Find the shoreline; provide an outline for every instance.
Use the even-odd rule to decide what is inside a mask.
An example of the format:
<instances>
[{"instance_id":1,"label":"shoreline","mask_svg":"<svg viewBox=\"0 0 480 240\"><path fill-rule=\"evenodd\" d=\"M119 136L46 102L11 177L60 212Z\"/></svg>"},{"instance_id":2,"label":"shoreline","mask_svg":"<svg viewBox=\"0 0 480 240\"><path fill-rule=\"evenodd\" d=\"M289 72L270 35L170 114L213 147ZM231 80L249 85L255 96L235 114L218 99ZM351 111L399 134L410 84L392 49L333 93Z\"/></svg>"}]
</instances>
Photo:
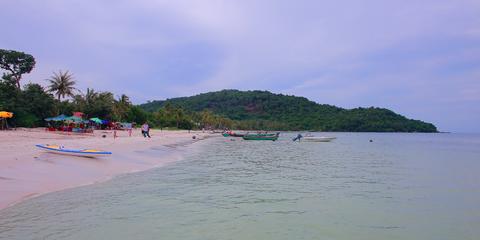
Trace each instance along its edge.
<instances>
[{"instance_id":1,"label":"shoreline","mask_svg":"<svg viewBox=\"0 0 480 240\"><path fill-rule=\"evenodd\" d=\"M45 194L72 188L84 186L107 181L118 175L143 171L162 166L181 160L183 156L183 148L216 135L199 131L169 131L151 130L151 139L141 136L140 130L134 130L131 137L124 131L117 131L117 138L113 138L113 131L107 130L97 130L92 134L71 134L47 132L42 128L30 129L26 128L12 131L0 131L1 142L0 147L2 151L0 161L0 210L13 206L28 199L34 198ZM42 143L63 145L70 148L94 148L113 152L112 156L101 158L88 158L63 155L46 152L36 148L34 144L44 144Z\"/></svg>"}]
</instances>

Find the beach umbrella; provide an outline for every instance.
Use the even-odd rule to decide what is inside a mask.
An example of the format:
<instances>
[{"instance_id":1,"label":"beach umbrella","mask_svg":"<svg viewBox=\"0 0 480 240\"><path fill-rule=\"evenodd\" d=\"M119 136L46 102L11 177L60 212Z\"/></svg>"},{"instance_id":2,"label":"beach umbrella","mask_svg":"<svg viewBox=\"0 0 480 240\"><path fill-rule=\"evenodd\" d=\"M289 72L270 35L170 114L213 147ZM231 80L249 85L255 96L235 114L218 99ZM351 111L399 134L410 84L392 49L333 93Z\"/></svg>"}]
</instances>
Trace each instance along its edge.
<instances>
[{"instance_id":1,"label":"beach umbrella","mask_svg":"<svg viewBox=\"0 0 480 240\"><path fill-rule=\"evenodd\" d=\"M55 117L47 118L43 119L46 121L62 121L66 120L67 116L66 116L63 114L60 115Z\"/></svg>"},{"instance_id":2,"label":"beach umbrella","mask_svg":"<svg viewBox=\"0 0 480 240\"><path fill-rule=\"evenodd\" d=\"M0 118L11 118L13 117L13 113L12 112L0 111Z\"/></svg>"},{"instance_id":3,"label":"beach umbrella","mask_svg":"<svg viewBox=\"0 0 480 240\"><path fill-rule=\"evenodd\" d=\"M83 122L83 119L79 117L73 116L69 116L71 117L67 117L66 116L65 121L70 121L72 122L79 123Z\"/></svg>"},{"instance_id":4,"label":"beach umbrella","mask_svg":"<svg viewBox=\"0 0 480 240\"><path fill-rule=\"evenodd\" d=\"M98 124L102 124L104 122L102 120L96 117L94 118L90 118L89 120L94 122Z\"/></svg>"}]
</instances>

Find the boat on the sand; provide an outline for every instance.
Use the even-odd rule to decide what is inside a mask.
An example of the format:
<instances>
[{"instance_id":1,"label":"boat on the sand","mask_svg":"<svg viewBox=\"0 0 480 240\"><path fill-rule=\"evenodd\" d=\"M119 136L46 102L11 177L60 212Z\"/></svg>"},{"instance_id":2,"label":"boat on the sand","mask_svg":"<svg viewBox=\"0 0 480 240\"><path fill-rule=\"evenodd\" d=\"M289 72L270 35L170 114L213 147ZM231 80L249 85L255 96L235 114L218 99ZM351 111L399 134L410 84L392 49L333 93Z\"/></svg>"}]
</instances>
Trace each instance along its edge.
<instances>
[{"instance_id":1,"label":"boat on the sand","mask_svg":"<svg viewBox=\"0 0 480 240\"><path fill-rule=\"evenodd\" d=\"M108 156L112 154L111 152L101 150L93 149L68 149L63 146L57 145L41 144L37 144L36 147L49 152L60 154L75 156L88 157L97 157Z\"/></svg>"}]
</instances>

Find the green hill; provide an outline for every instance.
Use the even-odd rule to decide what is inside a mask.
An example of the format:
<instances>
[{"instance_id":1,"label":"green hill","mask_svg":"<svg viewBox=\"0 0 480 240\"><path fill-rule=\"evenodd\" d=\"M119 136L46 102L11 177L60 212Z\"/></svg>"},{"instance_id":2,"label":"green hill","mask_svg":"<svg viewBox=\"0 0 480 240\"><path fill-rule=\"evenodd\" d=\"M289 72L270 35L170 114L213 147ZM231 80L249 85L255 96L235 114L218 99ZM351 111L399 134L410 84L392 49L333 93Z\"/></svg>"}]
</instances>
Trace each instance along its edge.
<instances>
[{"instance_id":1,"label":"green hill","mask_svg":"<svg viewBox=\"0 0 480 240\"><path fill-rule=\"evenodd\" d=\"M151 112L157 111L167 104L182 108L190 112L199 112L205 110L211 110L214 114L236 121L236 128L249 129L282 130L310 130L333 131L374 132L438 132L433 124L417 120L409 119L390 110L381 108L365 108L345 109L330 105L316 103L303 97L291 96L280 94L274 94L267 91L253 91L223 90L215 92L211 92L189 97L174 98L161 101L152 101L139 106L145 110Z\"/></svg>"}]
</instances>

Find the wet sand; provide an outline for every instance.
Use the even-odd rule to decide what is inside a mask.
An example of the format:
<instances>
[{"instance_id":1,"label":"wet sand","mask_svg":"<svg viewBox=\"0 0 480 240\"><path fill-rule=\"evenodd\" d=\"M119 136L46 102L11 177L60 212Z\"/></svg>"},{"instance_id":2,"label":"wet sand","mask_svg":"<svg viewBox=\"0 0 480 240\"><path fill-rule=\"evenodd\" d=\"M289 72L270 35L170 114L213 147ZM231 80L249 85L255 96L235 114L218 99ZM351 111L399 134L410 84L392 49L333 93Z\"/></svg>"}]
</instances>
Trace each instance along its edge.
<instances>
[{"instance_id":1,"label":"wet sand","mask_svg":"<svg viewBox=\"0 0 480 240\"><path fill-rule=\"evenodd\" d=\"M98 130L91 134L68 134L47 132L42 129L18 129L14 131L0 131L0 209L5 208L26 199L50 192L57 191L68 188L81 186L107 180L119 174L145 170L167 164L181 159L181 151L177 146L186 146L213 135L206 133L191 131L166 131L152 130L150 139L141 136L140 130L134 130L131 137L124 131L117 131L117 138L113 138L113 131L106 131ZM113 152L111 156L103 158L90 158L69 156L45 152L35 147L35 144L55 144L62 145L68 148L92 148ZM192 139L193 135L197 139ZM155 149L154 153L150 149Z\"/></svg>"}]
</instances>

